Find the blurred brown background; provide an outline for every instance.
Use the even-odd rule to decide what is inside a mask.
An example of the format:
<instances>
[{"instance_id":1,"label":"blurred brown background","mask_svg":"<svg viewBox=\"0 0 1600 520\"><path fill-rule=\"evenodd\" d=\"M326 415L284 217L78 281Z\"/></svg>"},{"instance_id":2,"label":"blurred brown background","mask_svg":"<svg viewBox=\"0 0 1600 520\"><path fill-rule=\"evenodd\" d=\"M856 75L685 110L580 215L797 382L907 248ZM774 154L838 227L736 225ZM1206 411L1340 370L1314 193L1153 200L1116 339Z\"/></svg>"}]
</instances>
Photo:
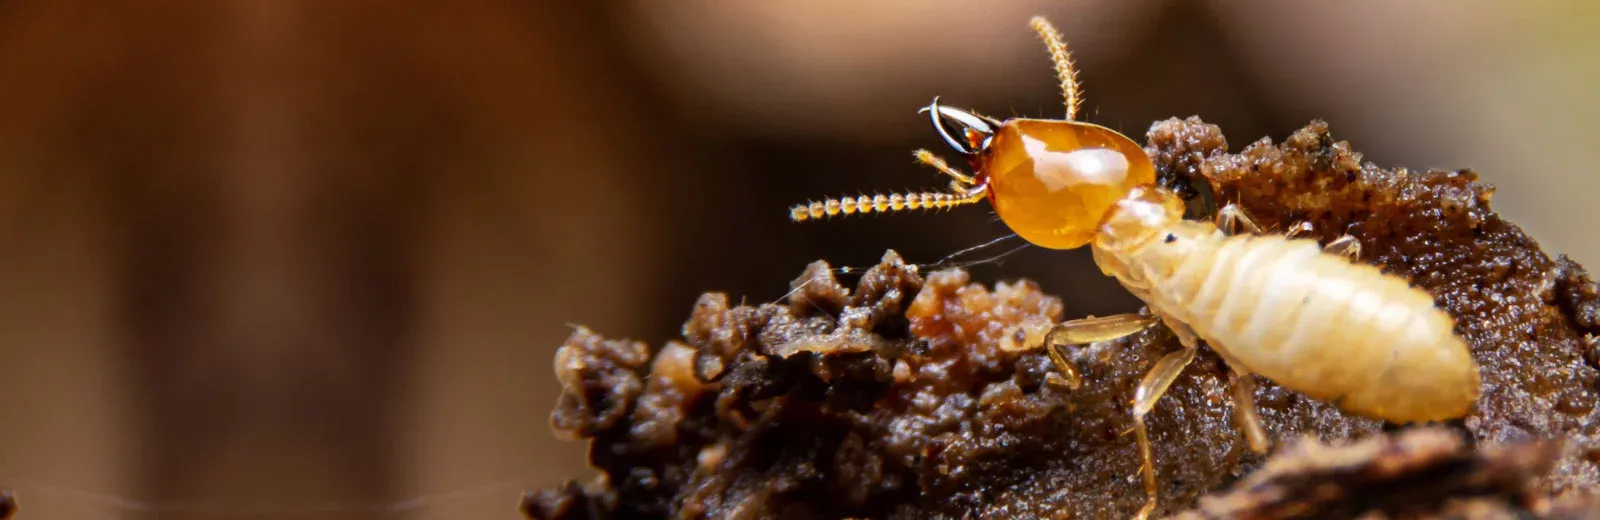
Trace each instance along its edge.
<instances>
[{"instance_id":1,"label":"blurred brown background","mask_svg":"<svg viewBox=\"0 0 1600 520\"><path fill-rule=\"evenodd\" d=\"M868 266L890 247L921 263L1006 233L986 209L796 225L785 220L788 204L823 195L942 186L934 172L911 164L911 148L943 148L916 109L933 97L996 115L1059 116L1062 107L1048 59L1025 23L1035 13L1055 20L1076 52L1086 90L1085 118L1141 137L1151 121L1195 114L1222 126L1235 149L1264 136L1278 140L1317 117L1379 165L1476 169L1500 188L1495 205L1553 251L1600 262L1600 242L1592 238L1600 152L1587 131L1599 115L1600 9L1577 2L1034 1L986 4L952 1L625 2L293 0L0 0L0 366L7 368L0 398L0 485L18 491L25 519L172 518L513 518L521 490L587 477L582 444L554 441L546 422L557 391L549 361L572 324L657 343L674 336L699 292L718 289L753 301L776 299L809 260ZM1027 276L1068 297L1074 315L1134 308L1134 302L1085 263L1087 254L1030 250L974 271L985 282Z\"/></svg>"}]
</instances>

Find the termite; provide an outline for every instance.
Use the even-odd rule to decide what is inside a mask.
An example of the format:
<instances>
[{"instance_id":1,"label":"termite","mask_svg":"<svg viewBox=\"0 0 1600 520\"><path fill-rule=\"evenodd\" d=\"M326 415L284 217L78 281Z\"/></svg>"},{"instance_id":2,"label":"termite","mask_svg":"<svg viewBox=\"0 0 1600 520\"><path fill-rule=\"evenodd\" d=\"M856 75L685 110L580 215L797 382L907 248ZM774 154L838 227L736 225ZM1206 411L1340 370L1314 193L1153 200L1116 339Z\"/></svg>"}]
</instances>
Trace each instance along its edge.
<instances>
[{"instance_id":1,"label":"termite","mask_svg":"<svg viewBox=\"0 0 1600 520\"><path fill-rule=\"evenodd\" d=\"M1130 411L1147 499L1137 518L1146 518L1158 505L1156 473L1144 417L1197 353L1202 339L1232 370L1237 419L1252 450L1266 452L1269 442L1254 405L1253 376L1260 375L1311 398L1332 402L1345 412L1399 424L1456 419L1469 413L1481 389L1477 366L1464 341L1455 334L1453 318L1435 305L1432 295L1374 266L1359 262L1360 242L1347 234L1323 246L1313 239L1296 237L1310 228L1304 223L1283 234L1265 234L1237 204L1226 204L1208 221L1184 220L1185 203L1177 194L1157 184L1152 159L1133 140L1109 128L1074 120L1080 99L1073 62L1057 30L1037 16L1031 23L1050 53L1066 100L1064 120L1013 118L1004 121L933 103L923 109L947 144L968 158L973 175L963 174L927 150L916 150L914 158L953 179L950 191L836 198L792 207L791 219L801 221L861 213L950 208L986 200L1014 233L1035 245L1055 250L1089 246L1098 267L1143 301L1150 312L1077 319L1054 326L1042 344L1070 388L1082 381L1060 348L1125 337L1161 323L1172 331L1183 347L1158 359L1136 387Z\"/></svg>"}]
</instances>

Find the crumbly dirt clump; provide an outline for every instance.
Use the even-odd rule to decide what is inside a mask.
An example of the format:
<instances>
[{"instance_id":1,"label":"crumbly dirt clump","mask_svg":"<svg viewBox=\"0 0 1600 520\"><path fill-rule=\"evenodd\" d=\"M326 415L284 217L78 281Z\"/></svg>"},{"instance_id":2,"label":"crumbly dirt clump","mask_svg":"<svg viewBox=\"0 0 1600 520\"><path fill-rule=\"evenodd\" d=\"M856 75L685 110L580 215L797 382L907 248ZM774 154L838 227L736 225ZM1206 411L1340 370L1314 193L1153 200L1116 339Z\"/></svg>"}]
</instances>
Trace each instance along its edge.
<instances>
[{"instance_id":1,"label":"crumbly dirt clump","mask_svg":"<svg viewBox=\"0 0 1600 520\"><path fill-rule=\"evenodd\" d=\"M1085 378L1082 388L1070 391L1053 382L1049 358L1035 348L1051 323L1076 315L1027 280L984 286L959 269L922 275L891 252L851 289L840 284L823 261L810 265L783 303L733 306L725 294L707 293L696 303L679 342L654 351L641 343L606 339L580 328L557 353L556 372L566 389L551 418L558 434L590 441L590 458L600 477L528 494L522 507L529 518L1093 518L1130 516L1145 500L1127 411L1133 389L1155 359L1178 346L1164 327L1067 353ZM1183 512L1190 518L1412 518L1579 517L1600 490L1600 392L1596 387L1600 324L1600 290L1580 265L1542 253L1535 242L1488 209L1492 190L1469 172L1410 172L1367 165L1316 122L1277 145L1260 141L1233 155L1217 128L1192 118L1153 124L1147 148L1169 186L1180 187L1195 208L1210 208L1206 201L1238 202L1261 224L1278 230L1308 220L1324 241L1348 232L1361 240L1365 260L1414 281L1452 314L1482 368L1483 395L1471 416L1448 425L1389 434L1380 422L1343 415L1335 408L1259 379L1256 400L1278 453L1270 464L1249 450L1234 427L1227 366L1205 349L1147 417L1160 477L1163 513ZM1366 440L1338 448L1293 443L1301 437Z\"/></svg>"},{"instance_id":2,"label":"crumbly dirt clump","mask_svg":"<svg viewBox=\"0 0 1600 520\"><path fill-rule=\"evenodd\" d=\"M1564 518L1584 511L1571 509L1570 504L1552 504L1537 488L1536 477L1548 471L1559 454L1558 442L1531 442L1474 449L1459 433L1441 428L1415 428L1390 436L1373 436L1358 441L1324 445L1311 436L1282 451L1259 469L1232 486L1229 491L1202 497L1197 509L1177 515L1178 520L1316 517L1329 518L1353 518L1365 514L1370 518L1503 518L1521 515Z\"/></svg>"}]
</instances>

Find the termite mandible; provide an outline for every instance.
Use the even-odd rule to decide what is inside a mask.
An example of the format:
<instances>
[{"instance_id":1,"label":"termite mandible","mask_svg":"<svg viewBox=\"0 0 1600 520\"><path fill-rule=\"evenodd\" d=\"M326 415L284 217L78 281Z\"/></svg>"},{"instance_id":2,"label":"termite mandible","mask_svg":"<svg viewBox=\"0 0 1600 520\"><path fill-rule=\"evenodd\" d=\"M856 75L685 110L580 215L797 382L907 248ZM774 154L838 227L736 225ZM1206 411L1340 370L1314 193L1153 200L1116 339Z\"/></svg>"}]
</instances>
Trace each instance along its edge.
<instances>
[{"instance_id":1,"label":"termite mandible","mask_svg":"<svg viewBox=\"0 0 1600 520\"><path fill-rule=\"evenodd\" d=\"M1253 451L1265 452L1269 443L1254 406L1253 373L1310 397L1334 403L1345 412L1400 424L1460 418L1469 412L1480 392L1479 370L1464 341L1455 335L1453 318L1435 306L1433 296L1374 266L1359 262L1360 243L1348 234L1324 246L1311 239L1294 237L1307 229L1305 223L1286 234L1264 234L1236 203L1221 208L1212 222L1184 220L1185 204L1176 194L1156 184L1155 168L1145 151L1131 139L1109 128L1074 120L1080 99L1074 66L1059 33L1041 17L1031 21L1053 59L1067 106L1064 120L1014 118L1003 121L934 103L922 109L949 146L966 156L974 174L963 174L926 150L916 150L915 158L952 178L951 191L836 198L792 207L791 219L801 221L861 213L950 208L987 200L1010 230L1035 245L1055 250L1090 246L1096 264L1145 303L1150 312L1071 320L1053 327L1043 345L1071 388L1081 384L1076 369L1058 347L1116 339L1163 322L1179 338L1182 348L1158 359L1136 388L1131 409L1147 499L1137 518L1145 518L1157 507L1158 489L1148 433L1143 418L1206 342L1233 370L1237 418Z\"/></svg>"}]
</instances>

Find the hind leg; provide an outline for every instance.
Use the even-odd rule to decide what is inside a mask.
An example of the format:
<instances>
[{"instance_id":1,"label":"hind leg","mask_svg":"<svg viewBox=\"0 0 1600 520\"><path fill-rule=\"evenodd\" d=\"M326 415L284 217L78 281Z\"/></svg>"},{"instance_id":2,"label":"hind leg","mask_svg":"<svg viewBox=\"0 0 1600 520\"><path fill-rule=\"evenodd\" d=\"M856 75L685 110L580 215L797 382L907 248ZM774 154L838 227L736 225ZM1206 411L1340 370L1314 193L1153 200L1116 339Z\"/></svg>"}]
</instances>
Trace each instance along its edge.
<instances>
[{"instance_id":1,"label":"hind leg","mask_svg":"<svg viewBox=\"0 0 1600 520\"><path fill-rule=\"evenodd\" d=\"M1255 405L1255 375L1244 369L1230 357L1227 349L1212 343L1213 350L1223 357L1229 366L1232 377L1231 383L1236 409L1236 423L1245 436L1248 444L1252 450L1258 453L1264 453L1270 448L1270 441L1260 420L1259 413ZM1192 330L1182 324L1169 324L1179 335L1180 341L1184 341L1186 345L1192 344L1194 336ZM1191 339L1185 340L1185 334Z\"/></svg>"},{"instance_id":2,"label":"hind leg","mask_svg":"<svg viewBox=\"0 0 1600 520\"><path fill-rule=\"evenodd\" d=\"M1362 250L1360 241L1352 235L1345 234L1331 241L1322 247L1325 252L1345 257L1354 260L1359 258ZM1309 235L1315 230L1309 221L1301 221L1288 229L1285 233L1286 238L1295 238L1304 235Z\"/></svg>"},{"instance_id":3,"label":"hind leg","mask_svg":"<svg viewBox=\"0 0 1600 520\"><path fill-rule=\"evenodd\" d=\"M1270 447L1270 441L1262 424L1254 399L1254 375L1229 364L1234 378L1232 385L1234 393L1236 423L1245 435L1249 447L1256 453L1265 453Z\"/></svg>"},{"instance_id":4,"label":"hind leg","mask_svg":"<svg viewBox=\"0 0 1600 520\"><path fill-rule=\"evenodd\" d=\"M1295 238L1303 235L1307 235L1315 230L1309 221L1301 221L1291 226L1283 233L1286 238Z\"/></svg>"},{"instance_id":5,"label":"hind leg","mask_svg":"<svg viewBox=\"0 0 1600 520\"><path fill-rule=\"evenodd\" d=\"M1215 220L1217 227L1227 234L1231 235L1236 234L1242 229L1252 234L1260 234L1262 229L1245 211L1242 207L1235 203L1230 203L1218 210Z\"/></svg>"},{"instance_id":6,"label":"hind leg","mask_svg":"<svg viewBox=\"0 0 1600 520\"><path fill-rule=\"evenodd\" d=\"M1324 245L1324 251L1334 254L1344 256L1352 260L1358 259L1361 254L1361 245L1358 239L1350 235L1344 235Z\"/></svg>"}]
</instances>

